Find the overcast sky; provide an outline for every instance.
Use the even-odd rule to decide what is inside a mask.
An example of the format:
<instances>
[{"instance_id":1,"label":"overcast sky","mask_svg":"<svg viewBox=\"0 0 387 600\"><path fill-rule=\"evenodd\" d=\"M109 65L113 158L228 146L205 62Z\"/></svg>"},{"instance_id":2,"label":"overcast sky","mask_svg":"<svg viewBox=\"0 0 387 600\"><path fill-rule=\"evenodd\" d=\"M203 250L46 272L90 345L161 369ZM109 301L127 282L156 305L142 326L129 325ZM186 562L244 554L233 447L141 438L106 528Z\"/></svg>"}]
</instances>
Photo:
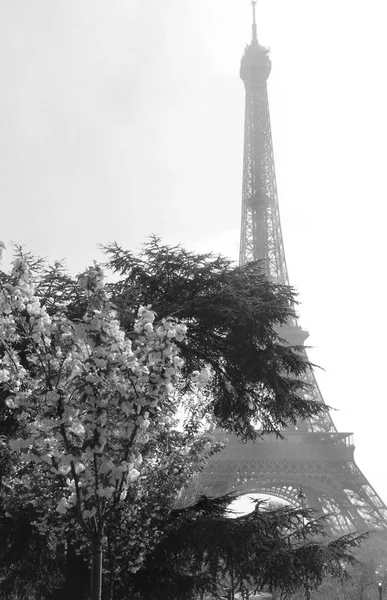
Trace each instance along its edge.
<instances>
[{"instance_id":1,"label":"overcast sky","mask_svg":"<svg viewBox=\"0 0 387 600\"><path fill-rule=\"evenodd\" d=\"M24 242L28 248L51 259L66 258L70 269L77 273L98 256L97 243L116 240L130 249L138 249L150 233L157 233L170 243L181 242L190 249L223 252L237 259L240 227L244 94L238 63L251 34L251 8L247 0L0 0L0 182L1 204L0 239ZM387 502L386 429L386 199L387 193L386 160L387 116L385 4L382 0L324 0L260 0L257 9L259 42L270 46L273 69L268 83L281 216L289 274L301 297L300 323L310 331L311 359L326 369L316 374L327 404L338 408L333 419L342 431L355 431L356 463Z\"/></svg>"}]
</instances>

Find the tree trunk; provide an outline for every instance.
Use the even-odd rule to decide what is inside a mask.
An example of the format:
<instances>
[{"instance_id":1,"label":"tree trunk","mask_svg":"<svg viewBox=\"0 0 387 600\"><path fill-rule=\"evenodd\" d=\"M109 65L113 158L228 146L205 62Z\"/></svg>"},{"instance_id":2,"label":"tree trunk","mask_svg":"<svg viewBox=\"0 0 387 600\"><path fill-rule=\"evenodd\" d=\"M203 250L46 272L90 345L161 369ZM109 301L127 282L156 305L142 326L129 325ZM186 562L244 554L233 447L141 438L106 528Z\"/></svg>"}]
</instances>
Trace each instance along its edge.
<instances>
[{"instance_id":1,"label":"tree trunk","mask_svg":"<svg viewBox=\"0 0 387 600\"><path fill-rule=\"evenodd\" d=\"M93 557L92 572L91 595L91 600L101 600L102 596L102 535L98 535L94 548Z\"/></svg>"},{"instance_id":2,"label":"tree trunk","mask_svg":"<svg viewBox=\"0 0 387 600\"><path fill-rule=\"evenodd\" d=\"M231 591L230 592L230 600L234 600L235 596L234 583L234 570L233 565L230 572Z\"/></svg>"},{"instance_id":3,"label":"tree trunk","mask_svg":"<svg viewBox=\"0 0 387 600\"><path fill-rule=\"evenodd\" d=\"M109 579L108 598L108 600L113 600L114 598L114 573L115 572L111 571Z\"/></svg>"},{"instance_id":4,"label":"tree trunk","mask_svg":"<svg viewBox=\"0 0 387 600\"><path fill-rule=\"evenodd\" d=\"M108 587L107 600L113 600L114 596L114 591L115 571L114 566L115 568L115 559L112 552L111 541L110 535L108 538L107 549L107 553L109 568L109 578Z\"/></svg>"}]
</instances>

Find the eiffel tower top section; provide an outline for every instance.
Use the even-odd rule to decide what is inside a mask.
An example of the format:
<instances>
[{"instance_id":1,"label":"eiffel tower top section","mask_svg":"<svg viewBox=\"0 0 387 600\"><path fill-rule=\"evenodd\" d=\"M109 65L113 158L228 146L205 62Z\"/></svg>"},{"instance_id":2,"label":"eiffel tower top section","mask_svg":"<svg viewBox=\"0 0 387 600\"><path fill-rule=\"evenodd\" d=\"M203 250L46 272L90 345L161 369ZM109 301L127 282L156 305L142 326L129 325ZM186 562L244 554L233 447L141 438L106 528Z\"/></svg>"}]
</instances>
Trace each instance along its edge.
<instances>
[{"instance_id":1,"label":"eiffel tower top section","mask_svg":"<svg viewBox=\"0 0 387 600\"><path fill-rule=\"evenodd\" d=\"M267 275L272 280L285 285L289 284L280 220L269 109L267 89L267 82L271 69L269 50L258 43L255 7L257 2L252 2L253 10L252 41L246 48L241 61L240 75L245 85L246 94L245 109L244 153L240 258L240 265L253 261L262 260Z\"/></svg>"},{"instance_id":2,"label":"eiffel tower top section","mask_svg":"<svg viewBox=\"0 0 387 600\"><path fill-rule=\"evenodd\" d=\"M240 265L256 261L261 261L262 266L270 280L283 285L290 285L285 257L279 209L269 109L267 87L267 82L271 69L269 51L258 43L255 8L257 2L252 2L253 10L252 41L246 48L241 61L240 74L245 86L245 119L242 198L242 215L240 249ZM338 433L328 411L318 417L300 422L287 430L312 433ZM291 345L302 346L308 335L294 319L286 325L282 325L278 334ZM325 404L313 372L304 374L306 389L304 398L318 403Z\"/></svg>"},{"instance_id":3,"label":"eiffel tower top section","mask_svg":"<svg viewBox=\"0 0 387 600\"><path fill-rule=\"evenodd\" d=\"M241 64L241 78L245 81L254 74L258 75L258 79L264 78L266 81L270 73L271 67L268 49L260 45L258 41L256 18L256 7L257 1L252 1L253 13L252 36L251 43L246 48ZM258 69L261 68L261 73Z\"/></svg>"}]
</instances>

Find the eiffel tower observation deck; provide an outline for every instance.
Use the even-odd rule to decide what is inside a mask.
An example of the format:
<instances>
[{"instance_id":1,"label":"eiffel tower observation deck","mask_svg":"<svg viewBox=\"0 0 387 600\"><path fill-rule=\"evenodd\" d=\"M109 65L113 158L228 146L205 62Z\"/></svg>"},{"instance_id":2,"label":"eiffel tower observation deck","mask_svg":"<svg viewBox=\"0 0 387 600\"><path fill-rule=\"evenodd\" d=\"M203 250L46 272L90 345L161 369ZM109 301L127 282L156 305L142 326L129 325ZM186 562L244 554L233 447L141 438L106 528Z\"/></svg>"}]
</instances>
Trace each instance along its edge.
<instances>
[{"instance_id":1,"label":"eiffel tower observation deck","mask_svg":"<svg viewBox=\"0 0 387 600\"><path fill-rule=\"evenodd\" d=\"M256 442L243 444L234 436L218 432L218 438L227 440L225 449L214 457L196 482L196 492L217 495L235 491L241 494L258 493L279 497L295 505L301 505L300 487L304 492L308 505L321 513L329 514L331 529L345 531L387 527L387 507L355 463L352 433L337 431L328 409L325 413L284 430L282 440L268 435ZM253 0L252 40L245 49L241 62L240 75L245 87L245 116L240 257L240 265L253 261L261 261L266 274L271 280L285 285L289 283L280 219L267 88L267 81L271 71L269 51L258 42L255 4ZM295 321L280 329L280 336L289 343L302 346L309 335ZM304 375L308 386L309 399L325 404L314 374Z\"/></svg>"}]
</instances>

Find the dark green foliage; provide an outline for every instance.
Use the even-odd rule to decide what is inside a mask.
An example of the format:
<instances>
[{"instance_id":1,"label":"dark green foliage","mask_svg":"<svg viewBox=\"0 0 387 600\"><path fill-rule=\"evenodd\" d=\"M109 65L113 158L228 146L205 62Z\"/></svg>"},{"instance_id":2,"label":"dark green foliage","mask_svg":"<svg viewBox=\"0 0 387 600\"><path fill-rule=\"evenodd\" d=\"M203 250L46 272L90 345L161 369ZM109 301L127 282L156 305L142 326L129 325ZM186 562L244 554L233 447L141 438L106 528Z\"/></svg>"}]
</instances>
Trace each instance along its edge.
<instances>
[{"instance_id":1,"label":"dark green foliage","mask_svg":"<svg viewBox=\"0 0 387 600\"><path fill-rule=\"evenodd\" d=\"M306 399L302 393L308 387L301 377L311 366L299 348L289 346L280 338L279 327L295 318L295 293L291 288L268 281L259 263L251 263L243 267L236 267L226 258L209 254L193 254L180 247L165 246L154 236L144 247L141 255L135 255L114 244L105 248L108 258L108 267L120 276L120 280L110 286L111 294L125 328L130 332L135 316L134 306L150 304L160 318L174 317L188 325L188 336L180 345L188 373L209 366L213 376L203 407L196 401L195 409L200 418L214 416L217 425L246 439L256 437L256 422L263 432L275 432L297 421L321 413L326 407ZM183 380L181 390L183 394L187 391L187 382Z\"/></svg>"},{"instance_id":2,"label":"dark green foliage","mask_svg":"<svg viewBox=\"0 0 387 600\"><path fill-rule=\"evenodd\" d=\"M64 543L58 546L51 540L49 533L45 536L40 535L33 525L35 517L33 507L15 509L14 515L7 515L1 510L0 517L0 563L1 567L0 588L0 599L5 600L72 600L85 600L89 576L88 563L83 557L75 552L74 548Z\"/></svg>"},{"instance_id":3,"label":"dark green foliage","mask_svg":"<svg viewBox=\"0 0 387 600\"><path fill-rule=\"evenodd\" d=\"M60 586L63 580L61 558L59 549L51 546L49 535L45 537L39 535L33 525L34 515L33 507L24 508L14 512L14 516L6 515L2 509L0 515L0 562L1 568L0 575L0 597L6 600L13 600L16 596L17 600L51 600L54 590Z\"/></svg>"},{"instance_id":4,"label":"dark green foliage","mask_svg":"<svg viewBox=\"0 0 387 600\"><path fill-rule=\"evenodd\" d=\"M265 590L287 596L299 589L316 588L328 574L339 579L345 578L344 564L353 564L352 550L358 546L361 538L354 533L335 540L325 538L323 521L314 519L310 511L284 507L268 510L258 502L254 512L241 518L231 518L227 509L231 496L216 499L201 497L195 505L182 510L172 511L166 524L164 538L148 557L145 567L134 575L123 572L116 590L115 600L123 600L127 597L151 600L191 600L203 593L209 593L211 597L221 598L231 586L235 593L243 588L250 591Z\"/></svg>"}]
</instances>

